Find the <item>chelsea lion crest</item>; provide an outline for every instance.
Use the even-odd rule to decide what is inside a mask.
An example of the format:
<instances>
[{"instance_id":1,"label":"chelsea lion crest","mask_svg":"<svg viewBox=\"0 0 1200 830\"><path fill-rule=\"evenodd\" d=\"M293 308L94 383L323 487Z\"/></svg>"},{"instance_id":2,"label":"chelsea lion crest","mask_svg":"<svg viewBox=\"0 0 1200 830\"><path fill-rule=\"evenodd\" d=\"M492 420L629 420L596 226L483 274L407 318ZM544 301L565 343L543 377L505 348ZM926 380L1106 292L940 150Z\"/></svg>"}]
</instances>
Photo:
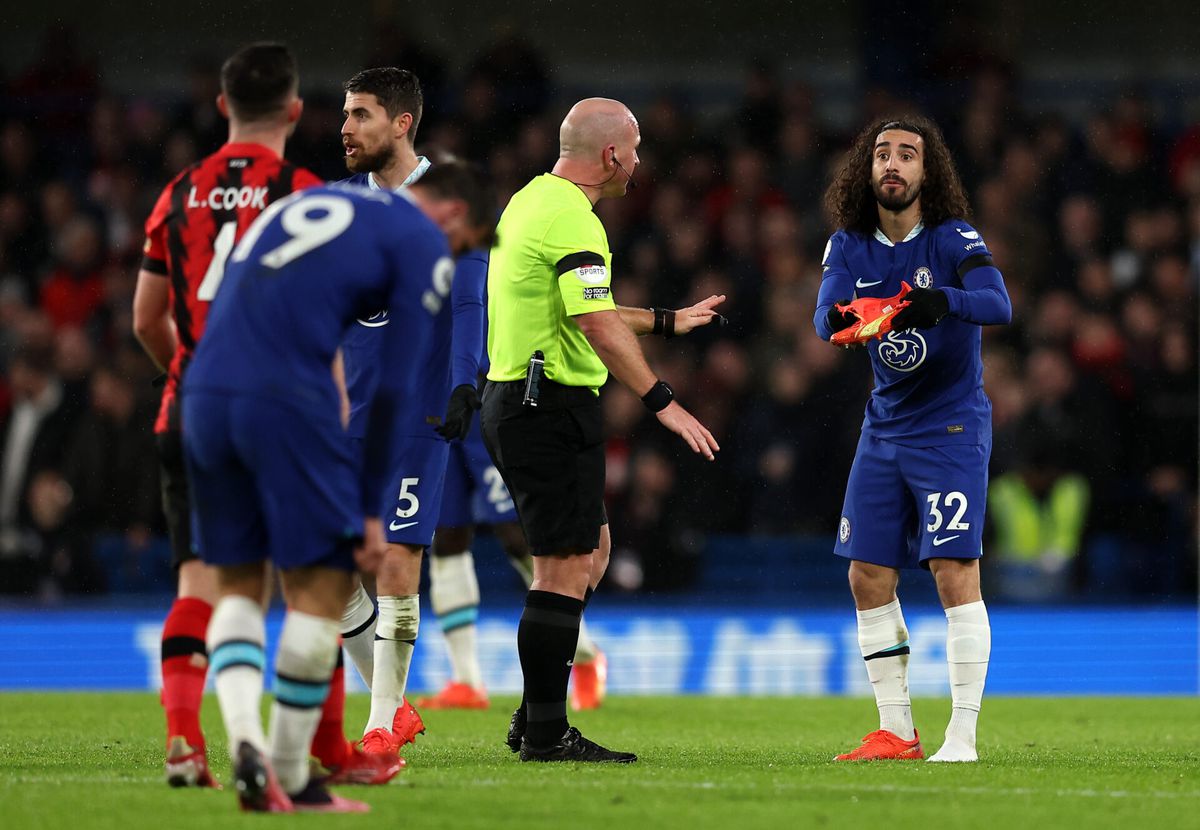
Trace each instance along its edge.
<instances>
[{"instance_id":1,"label":"chelsea lion crest","mask_svg":"<svg viewBox=\"0 0 1200 830\"><path fill-rule=\"evenodd\" d=\"M925 289L930 288L933 283L933 277L930 269L924 266L917 268L913 276L913 283L915 287Z\"/></svg>"},{"instance_id":2,"label":"chelsea lion crest","mask_svg":"<svg viewBox=\"0 0 1200 830\"><path fill-rule=\"evenodd\" d=\"M839 527L839 538L842 544L848 543L851 532L850 520L844 516L841 519Z\"/></svg>"}]
</instances>

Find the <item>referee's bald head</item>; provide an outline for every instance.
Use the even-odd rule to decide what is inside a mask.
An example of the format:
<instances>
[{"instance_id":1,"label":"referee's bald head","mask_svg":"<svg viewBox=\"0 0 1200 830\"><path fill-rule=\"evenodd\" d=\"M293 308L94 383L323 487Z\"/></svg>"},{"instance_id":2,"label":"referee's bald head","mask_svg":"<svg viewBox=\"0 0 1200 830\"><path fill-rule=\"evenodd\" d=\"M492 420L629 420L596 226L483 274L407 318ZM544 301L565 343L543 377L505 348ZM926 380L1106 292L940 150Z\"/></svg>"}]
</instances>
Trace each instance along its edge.
<instances>
[{"instance_id":1,"label":"referee's bald head","mask_svg":"<svg viewBox=\"0 0 1200 830\"><path fill-rule=\"evenodd\" d=\"M638 122L630 110L619 101L605 98L589 98L580 101L573 106L564 119L560 128L560 158L589 160L609 146L626 147L634 143L639 134Z\"/></svg>"}]
</instances>

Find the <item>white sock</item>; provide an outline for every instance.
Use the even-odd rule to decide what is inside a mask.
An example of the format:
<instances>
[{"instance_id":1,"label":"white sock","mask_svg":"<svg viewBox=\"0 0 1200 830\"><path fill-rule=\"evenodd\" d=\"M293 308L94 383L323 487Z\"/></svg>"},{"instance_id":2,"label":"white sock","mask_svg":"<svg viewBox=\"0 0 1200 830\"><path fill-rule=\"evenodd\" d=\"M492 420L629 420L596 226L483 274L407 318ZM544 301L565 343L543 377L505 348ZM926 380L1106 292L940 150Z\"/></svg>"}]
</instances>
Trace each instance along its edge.
<instances>
[{"instance_id":1,"label":"white sock","mask_svg":"<svg viewBox=\"0 0 1200 830\"><path fill-rule=\"evenodd\" d=\"M573 662L577 664L591 662L596 659L599 650L597 645L591 638L586 626L584 619L580 617L579 632L576 649Z\"/></svg>"},{"instance_id":2,"label":"white sock","mask_svg":"<svg viewBox=\"0 0 1200 830\"><path fill-rule=\"evenodd\" d=\"M257 601L241 596L226 596L218 602L213 612L207 633L210 673L213 678L228 740L228 747L231 757L235 758L239 745L244 741L265 754L266 741L261 718L261 700L263 692L263 671L265 663L265 628L263 610Z\"/></svg>"},{"instance_id":3,"label":"white sock","mask_svg":"<svg viewBox=\"0 0 1200 830\"><path fill-rule=\"evenodd\" d=\"M857 612L859 645L880 713L880 728L891 732L905 740L914 740L915 732L912 719L907 676L909 654L908 633L898 599L886 605Z\"/></svg>"},{"instance_id":4,"label":"white sock","mask_svg":"<svg viewBox=\"0 0 1200 830\"><path fill-rule=\"evenodd\" d=\"M947 649L953 708L951 720L946 733L947 737L957 737L974 748L976 737L976 723L983 693L990 654L991 638L989 618L983 600L945 609L948 624Z\"/></svg>"},{"instance_id":5,"label":"white sock","mask_svg":"<svg viewBox=\"0 0 1200 830\"><path fill-rule=\"evenodd\" d=\"M437 616L448 648L454 682L463 683L482 690L483 682L476 641L476 624L480 599L480 593L472 555L469 550L460 553L442 556L433 556L430 561L430 597L433 610Z\"/></svg>"},{"instance_id":6,"label":"white sock","mask_svg":"<svg viewBox=\"0 0 1200 830\"><path fill-rule=\"evenodd\" d=\"M394 717L404 697L411 660L419 627L420 610L417 594L401 596L378 596L379 617L377 622L374 648L375 676L371 691L371 709L365 732L381 727L391 730Z\"/></svg>"},{"instance_id":7,"label":"white sock","mask_svg":"<svg viewBox=\"0 0 1200 830\"><path fill-rule=\"evenodd\" d=\"M344 647L367 687L372 687L374 664L374 646L377 612L369 594L360 583L348 602L341 621L341 633Z\"/></svg>"},{"instance_id":8,"label":"white sock","mask_svg":"<svg viewBox=\"0 0 1200 830\"><path fill-rule=\"evenodd\" d=\"M282 788L290 794L299 792L307 785L309 774L308 759L311 745L329 689L330 681L337 659L339 630L339 621L290 610L285 615L276 659L275 700L271 709L269 737L272 765Z\"/></svg>"}]
</instances>

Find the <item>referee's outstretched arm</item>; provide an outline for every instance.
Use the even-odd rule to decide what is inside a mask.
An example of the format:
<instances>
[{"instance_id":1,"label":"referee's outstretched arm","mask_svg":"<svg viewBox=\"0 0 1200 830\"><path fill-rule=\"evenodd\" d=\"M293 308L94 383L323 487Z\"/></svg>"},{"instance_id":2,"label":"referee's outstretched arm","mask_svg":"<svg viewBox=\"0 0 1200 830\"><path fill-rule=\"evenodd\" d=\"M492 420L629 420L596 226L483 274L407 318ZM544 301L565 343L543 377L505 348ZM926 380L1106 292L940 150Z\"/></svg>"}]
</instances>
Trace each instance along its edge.
<instances>
[{"instance_id":1,"label":"referee's outstretched arm","mask_svg":"<svg viewBox=\"0 0 1200 830\"><path fill-rule=\"evenodd\" d=\"M660 382L646 362L635 335L616 310L611 309L577 315L572 318L587 338L591 346L613 376L641 398L646 405L654 411L662 424L685 440L694 451L713 461L720 447L708 429L673 399L668 387Z\"/></svg>"}]
</instances>

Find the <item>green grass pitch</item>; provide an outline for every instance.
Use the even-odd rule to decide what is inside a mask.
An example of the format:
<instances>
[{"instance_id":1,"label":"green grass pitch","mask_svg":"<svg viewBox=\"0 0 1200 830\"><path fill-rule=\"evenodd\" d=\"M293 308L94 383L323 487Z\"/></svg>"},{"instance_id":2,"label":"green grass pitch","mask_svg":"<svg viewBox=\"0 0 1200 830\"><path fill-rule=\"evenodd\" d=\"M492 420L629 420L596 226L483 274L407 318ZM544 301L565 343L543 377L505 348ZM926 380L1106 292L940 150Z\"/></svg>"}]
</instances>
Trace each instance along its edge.
<instances>
[{"instance_id":1,"label":"green grass pitch","mask_svg":"<svg viewBox=\"0 0 1200 830\"><path fill-rule=\"evenodd\" d=\"M829 760L874 727L875 710L870 700L790 698L613 698L602 710L573 717L584 733L615 748L636 750L643 760L627 768L520 764L501 742L513 700L499 699L488 712L427 712L427 733L405 753L411 766L387 787L342 789L373 804L371 816L261 816L237 814L232 793L171 790L161 781L161 714L153 694L36 694L0 694L0 826L14 830L49 828L205 830L292 824L326 828L561 828L717 828L737 830L754 827L1070 828L1191 826L1200 812L1200 699L985 698L978 765L937 765L914 762L845 765ZM913 708L928 753L937 749L950 708L947 700L916 700ZM216 772L224 780L229 773L215 700L208 698L203 710ZM347 724L364 721L368 702L364 696L350 697Z\"/></svg>"}]
</instances>

